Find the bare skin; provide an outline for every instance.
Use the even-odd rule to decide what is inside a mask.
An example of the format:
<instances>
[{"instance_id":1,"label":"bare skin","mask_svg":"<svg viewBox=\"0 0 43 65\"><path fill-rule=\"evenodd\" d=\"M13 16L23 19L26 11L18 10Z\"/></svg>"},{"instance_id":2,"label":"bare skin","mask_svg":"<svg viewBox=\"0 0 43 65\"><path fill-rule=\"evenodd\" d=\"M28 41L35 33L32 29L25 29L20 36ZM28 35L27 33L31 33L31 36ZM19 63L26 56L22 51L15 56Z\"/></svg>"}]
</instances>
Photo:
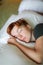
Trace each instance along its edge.
<instances>
[{"instance_id":1,"label":"bare skin","mask_svg":"<svg viewBox=\"0 0 43 65\"><path fill-rule=\"evenodd\" d=\"M43 58L43 36L42 36L36 40L35 48L33 49L28 48L18 43L14 37L11 37L8 41L9 43L14 45L18 47L25 55L29 57L33 60L38 63L41 63Z\"/></svg>"},{"instance_id":2,"label":"bare skin","mask_svg":"<svg viewBox=\"0 0 43 65\"><path fill-rule=\"evenodd\" d=\"M31 35L31 27L28 24L27 26L21 26L20 27L16 25L13 28L11 31L11 35L13 36L8 40L9 43L14 45L17 47L27 56L30 57L31 59L34 60L35 62L40 63L42 62L42 59L43 59L43 36L39 37L37 40L35 40L34 36L32 31L32 35ZM34 49L31 49L24 46L20 44L16 41L16 38L17 38L23 41L28 42L30 41L30 38L31 38L31 41L35 41L35 48ZM15 37L17 37L15 38Z\"/></svg>"}]
</instances>

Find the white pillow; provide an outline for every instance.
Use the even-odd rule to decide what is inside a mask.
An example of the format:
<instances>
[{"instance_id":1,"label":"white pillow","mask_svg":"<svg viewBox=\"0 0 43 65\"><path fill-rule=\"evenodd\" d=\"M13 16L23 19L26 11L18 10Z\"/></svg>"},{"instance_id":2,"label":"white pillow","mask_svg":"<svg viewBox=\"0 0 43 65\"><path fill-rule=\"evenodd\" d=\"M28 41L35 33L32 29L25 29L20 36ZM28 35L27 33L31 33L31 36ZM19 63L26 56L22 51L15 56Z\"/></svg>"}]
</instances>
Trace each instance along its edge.
<instances>
[{"instance_id":1,"label":"white pillow","mask_svg":"<svg viewBox=\"0 0 43 65\"><path fill-rule=\"evenodd\" d=\"M8 27L10 23L14 22L16 16L17 17L16 15L15 15L13 15L10 17L9 18L1 29L0 32L0 46L4 46L3 45L7 44L8 38L10 38L10 37L7 33L7 27Z\"/></svg>"},{"instance_id":2,"label":"white pillow","mask_svg":"<svg viewBox=\"0 0 43 65\"><path fill-rule=\"evenodd\" d=\"M26 0L28 1L25 0L21 2L19 7L18 10L19 14L20 13L25 10L32 10L43 13L43 1L34 1L28 0L30 1Z\"/></svg>"}]
</instances>

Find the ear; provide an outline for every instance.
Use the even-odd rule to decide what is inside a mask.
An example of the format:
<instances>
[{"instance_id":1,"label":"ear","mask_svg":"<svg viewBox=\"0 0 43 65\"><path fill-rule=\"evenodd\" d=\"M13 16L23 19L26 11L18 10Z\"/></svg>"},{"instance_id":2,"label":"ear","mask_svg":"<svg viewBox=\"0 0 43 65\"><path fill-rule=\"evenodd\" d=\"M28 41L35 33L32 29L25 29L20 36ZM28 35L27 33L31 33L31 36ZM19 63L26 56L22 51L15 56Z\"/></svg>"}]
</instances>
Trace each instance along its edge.
<instances>
[{"instance_id":1,"label":"ear","mask_svg":"<svg viewBox=\"0 0 43 65\"><path fill-rule=\"evenodd\" d=\"M30 25L28 25L26 26L30 29L32 29Z\"/></svg>"}]
</instances>

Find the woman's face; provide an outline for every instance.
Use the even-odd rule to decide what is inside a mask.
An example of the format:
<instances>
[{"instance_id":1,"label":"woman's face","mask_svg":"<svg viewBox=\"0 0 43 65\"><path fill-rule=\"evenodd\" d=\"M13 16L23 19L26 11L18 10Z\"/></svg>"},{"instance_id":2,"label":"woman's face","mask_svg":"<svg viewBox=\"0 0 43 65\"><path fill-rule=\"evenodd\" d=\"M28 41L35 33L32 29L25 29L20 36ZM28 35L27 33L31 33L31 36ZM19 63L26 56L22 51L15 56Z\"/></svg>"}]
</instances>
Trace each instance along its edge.
<instances>
[{"instance_id":1,"label":"woman's face","mask_svg":"<svg viewBox=\"0 0 43 65\"><path fill-rule=\"evenodd\" d=\"M23 25L19 26L15 25L11 31L11 35L14 36L23 41L28 42L30 41L30 36L31 34L30 29L28 24L28 27Z\"/></svg>"}]
</instances>

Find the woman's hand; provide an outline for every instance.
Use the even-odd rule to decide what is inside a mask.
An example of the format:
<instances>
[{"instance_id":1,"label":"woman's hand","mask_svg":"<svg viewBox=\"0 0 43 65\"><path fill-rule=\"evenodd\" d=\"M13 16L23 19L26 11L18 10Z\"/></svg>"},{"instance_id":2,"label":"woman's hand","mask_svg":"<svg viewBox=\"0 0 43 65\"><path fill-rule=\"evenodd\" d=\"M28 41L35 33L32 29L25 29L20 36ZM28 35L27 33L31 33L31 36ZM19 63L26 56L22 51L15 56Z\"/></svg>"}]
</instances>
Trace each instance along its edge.
<instances>
[{"instance_id":1,"label":"woman's hand","mask_svg":"<svg viewBox=\"0 0 43 65\"><path fill-rule=\"evenodd\" d=\"M14 45L18 44L17 43L16 38L11 36L8 40L8 43Z\"/></svg>"}]
</instances>

